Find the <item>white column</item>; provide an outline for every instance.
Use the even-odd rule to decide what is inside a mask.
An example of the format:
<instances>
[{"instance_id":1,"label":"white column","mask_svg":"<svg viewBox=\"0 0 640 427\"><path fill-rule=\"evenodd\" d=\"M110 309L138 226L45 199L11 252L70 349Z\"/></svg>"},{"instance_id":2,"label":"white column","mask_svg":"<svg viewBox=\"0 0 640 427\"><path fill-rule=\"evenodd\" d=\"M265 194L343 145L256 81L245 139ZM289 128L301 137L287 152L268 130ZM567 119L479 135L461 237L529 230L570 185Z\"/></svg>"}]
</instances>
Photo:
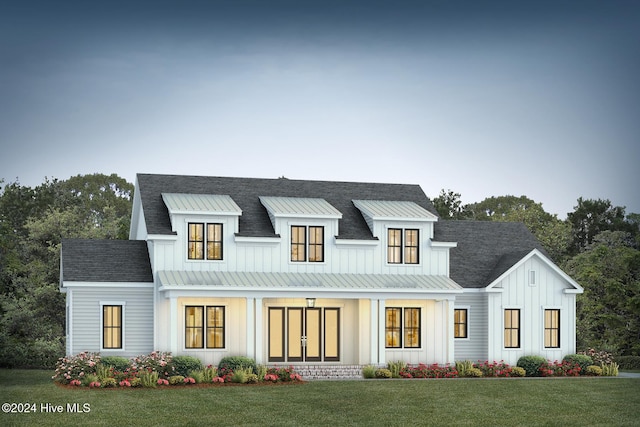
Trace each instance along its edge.
<instances>
[{"instance_id":1,"label":"white column","mask_svg":"<svg viewBox=\"0 0 640 427\"><path fill-rule=\"evenodd\" d=\"M448 311L447 316L446 335L448 341L447 346L447 353L446 357L447 363L451 364L455 363L455 346L454 323L454 309L455 305L453 300L446 300L447 307Z\"/></svg>"},{"instance_id":2,"label":"white column","mask_svg":"<svg viewBox=\"0 0 640 427\"><path fill-rule=\"evenodd\" d=\"M378 365L378 299L370 299L370 356L369 358L372 365Z\"/></svg>"},{"instance_id":3,"label":"white column","mask_svg":"<svg viewBox=\"0 0 640 427\"><path fill-rule=\"evenodd\" d=\"M256 333L255 328L255 322L254 318L255 314L254 307L254 298L247 297L246 300L246 352L247 356L255 359L255 337Z\"/></svg>"},{"instance_id":4,"label":"white column","mask_svg":"<svg viewBox=\"0 0 640 427\"><path fill-rule=\"evenodd\" d=\"M384 299L380 299L378 304L379 308L378 325L378 364L382 365L386 365L386 341L385 337L386 315L386 302Z\"/></svg>"},{"instance_id":5,"label":"white column","mask_svg":"<svg viewBox=\"0 0 640 427\"><path fill-rule=\"evenodd\" d=\"M169 302L170 306L169 311L169 344L170 348L169 351L174 355L176 355L178 351L178 305L176 297L170 297Z\"/></svg>"},{"instance_id":6,"label":"white column","mask_svg":"<svg viewBox=\"0 0 640 427\"><path fill-rule=\"evenodd\" d=\"M262 298L255 298L254 330L255 344L255 360L257 364L264 364L264 352L263 348L264 344L263 311L263 302Z\"/></svg>"}]
</instances>

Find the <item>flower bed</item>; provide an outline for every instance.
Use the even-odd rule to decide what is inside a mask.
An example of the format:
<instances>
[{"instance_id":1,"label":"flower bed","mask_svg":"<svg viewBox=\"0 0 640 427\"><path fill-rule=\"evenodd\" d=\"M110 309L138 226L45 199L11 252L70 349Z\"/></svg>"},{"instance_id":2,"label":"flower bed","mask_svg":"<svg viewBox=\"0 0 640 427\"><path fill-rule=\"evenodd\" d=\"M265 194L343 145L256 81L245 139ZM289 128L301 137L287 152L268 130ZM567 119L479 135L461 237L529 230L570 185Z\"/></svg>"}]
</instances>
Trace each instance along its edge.
<instances>
[{"instance_id":1,"label":"flower bed","mask_svg":"<svg viewBox=\"0 0 640 427\"><path fill-rule=\"evenodd\" d=\"M82 352L76 355L59 359L52 379L58 384L73 387L102 388L124 388L147 387L145 388L205 385L301 383L303 378L294 371L294 367L266 367L261 365L249 367L239 367L234 370L226 369L219 372L218 368L213 366L202 367L200 362L196 361L198 367L191 370L184 375L180 372L180 367L184 365L186 356L178 356L175 361L169 352L156 352L131 358L128 366L121 370L117 370L113 367L103 362L99 353ZM192 360L186 361L193 364Z\"/></svg>"}]
</instances>

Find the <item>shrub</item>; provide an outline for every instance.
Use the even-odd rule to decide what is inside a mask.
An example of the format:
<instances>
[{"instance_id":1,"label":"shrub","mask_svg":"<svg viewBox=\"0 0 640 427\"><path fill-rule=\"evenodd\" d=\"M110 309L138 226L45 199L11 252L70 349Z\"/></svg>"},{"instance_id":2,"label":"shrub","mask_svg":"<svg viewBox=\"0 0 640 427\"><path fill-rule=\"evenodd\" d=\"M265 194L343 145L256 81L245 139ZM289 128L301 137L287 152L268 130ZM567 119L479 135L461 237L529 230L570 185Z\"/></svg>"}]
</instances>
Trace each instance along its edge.
<instances>
[{"instance_id":1,"label":"shrub","mask_svg":"<svg viewBox=\"0 0 640 427\"><path fill-rule=\"evenodd\" d=\"M482 372L480 369L473 367L466 370L465 376L471 378L479 378L483 376Z\"/></svg>"},{"instance_id":2,"label":"shrub","mask_svg":"<svg viewBox=\"0 0 640 427\"><path fill-rule=\"evenodd\" d=\"M197 384L198 383L211 382L210 378L209 381L205 381L205 377L204 370L200 369L201 370L193 370L189 371L187 377L193 378Z\"/></svg>"},{"instance_id":3,"label":"shrub","mask_svg":"<svg viewBox=\"0 0 640 427\"><path fill-rule=\"evenodd\" d=\"M219 375L224 376L238 369L247 368L251 368L251 371L255 373L256 365L255 360L251 358L243 356L227 356L222 358L218 365L218 371Z\"/></svg>"},{"instance_id":4,"label":"shrub","mask_svg":"<svg viewBox=\"0 0 640 427\"><path fill-rule=\"evenodd\" d=\"M582 372L586 372L587 367L594 364L593 360L590 356L586 355L578 354L569 354L563 357L563 361L569 361L567 362L577 363L580 367Z\"/></svg>"},{"instance_id":5,"label":"shrub","mask_svg":"<svg viewBox=\"0 0 640 427\"><path fill-rule=\"evenodd\" d=\"M633 370L640 370L640 356L618 356L614 358L616 363L618 363L620 369Z\"/></svg>"},{"instance_id":6,"label":"shrub","mask_svg":"<svg viewBox=\"0 0 640 427\"><path fill-rule=\"evenodd\" d=\"M99 381L104 382L103 380L107 378L111 378L113 377L112 372L112 368L101 363L97 365L96 366L96 371L95 371Z\"/></svg>"},{"instance_id":7,"label":"shrub","mask_svg":"<svg viewBox=\"0 0 640 427\"><path fill-rule=\"evenodd\" d=\"M397 361L395 362L388 362L387 367L391 372L392 376L392 378L400 378L400 374L401 370L405 369L407 365L406 362L401 361Z\"/></svg>"},{"instance_id":8,"label":"shrub","mask_svg":"<svg viewBox=\"0 0 640 427\"><path fill-rule=\"evenodd\" d=\"M279 367L268 368L267 375L275 375L279 381L287 382L288 381L300 380L303 378L299 374L295 373L293 366L286 367L288 368L283 367L277 368ZM265 377L266 379L266 374Z\"/></svg>"},{"instance_id":9,"label":"shrub","mask_svg":"<svg viewBox=\"0 0 640 427\"><path fill-rule=\"evenodd\" d=\"M68 384L73 380L81 380L86 375L96 373L96 367L100 361L100 355L97 353L82 352L74 356L59 358L56 364L55 374L52 377L53 380L64 384Z\"/></svg>"},{"instance_id":10,"label":"shrub","mask_svg":"<svg viewBox=\"0 0 640 427\"><path fill-rule=\"evenodd\" d=\"M185 377L181 375L173 375L168 380L170 385L175 385L184 384Z\"/></svg>"},{"instance_id":11,"label":"shrub","mask_svg":"<svg viewBox=\"0 0 640 427\"><path fill-rule=\"evenodd\" d=\"M482 364L478 363L473 366L480 369L484 377L511 377L511 368L508 364L501 360L500 362L493 361L492 363L486 361Z\"/></svg>"},{"instance_id":12,"label":"shrub","mask_svg":"<svg viewBox=\"0 0 640 427\"><path fill-rule=\"evenodd\" d=\"M191 356L174 356L171 361L170 368L170 372L175 375L187 376L190 371L195 371L203 369L203 366L201 360L195 357Z\"/></svg>"},{"instance_id":13,"label":"shrub","mask_svg":"<svg viewBox=\"0 0 640 427\"><path fill-rule=\"evenodd\" d=\"M154 371L144 371L139 374L139 378L141 382L141 386L147 388L154 388L158 385L158 381L159 377L158 372Z\"/></svg>"},{"instance_id":14,"label":"shrub","mask_svg":"<svg viewBox=\"0 0 640 427\"><path fill-rule=\"evenodd\" d=\"M525 369L527 377L533 377L540 376L539 369L542 364L546 362L546 360L544 357L535 355L531 355L527 356L523 356L518 359L517 366Z\"/></svg>"},{"instance_id":15,"label":"shrub","mask_svg":"<svg viewBox=\"0 0 640 427\"><path fill-rule=\"evenodd\" d=\"M521 367L516 366L511 368L511 376L514 377L525 377L526 375L526 371L525 369Z\"/></svg>"},{"instance_id":16,"label":"shrub","mask_svg":"<svg viewBox=\"0 0 640 427\"><path fill-rule=\"evenodd\" d=\"M421 363L417 365L409 365L400 372L400 376L404 378L452 378L458 376L458 372L454 366L446 365L442 366L437 364L426 365L426 364Z\"/></svg>"},{"instance_id":17,"label":"shrub","mask_svg":"<svg viewBox=\"0 0 640 427\"><path fill-rule=\"evenodd\" d=\"M585 372L585 375L594 376L601 376L603 372L602 368L598 367L600 366L593 365L589 365L591 366L588 366Z\"/></svg>"},{"instance_id":18,"label":"shrub","mask_svg":"<svg viewBox=\"0 0 640 427\"><path fill-rule=\"evenodd\" d=\"M556 361L550 362L545 361L539 368L539 375L545 377L555 376L556 377L575 376L579 376L583 371L578 363L568 360L564 360L561 362Z\"/></svg>"},{"instance_id":19,"label":"shrub","mask_svg":"<svg viewBox=\"0 0 640 427\"><path fill-rule=\"evenodd\" d=\"M246 382L252 384L258 383L258 375L253 373L249 373L246 378Z\"/></svg>"},{"instance_id":20,"label":"shrub","mask_svg":"<svg viewBox=\"0 0 640 427\"><path fill-rule=\"evenodd\" d=\"M141 355L132 359L132 367L138 371L147 371L149 370L158 372L159 377L167 378L171 375L169 366L172 360L171 352L159 352L155 351L147 355Z\"/></svg>"},{"instance_id":21,"label":"shrub","mask_svg":"<svg viewBox=\"0 0 640 427\"><path fill-rule=\"evenodd\" d=\"M599 366L605 364L611 364L614 360L612 354L606 351L600 350L602 351L597 351L591 347L590 349L583 351L578 352L579 355L586 355L591 357L594 365L598 365Z\"/></svg>"},{"instance_id":22,"label":"shrub","mask_svg":"<svg viewBox=\"0 0 640 427\"><path fill-rule=\"evenodd\" d=\"M267 373L267 368L265 365L259 364L261 365L256 365L256 374L258 378L259 381L262 381Z\"/></svg>"},{"instance_id":23,"label":"shrub","mask_svg":"<svg viewBox=\"0 0 640 427\"><path fill-rule=\"evenodd\" d=\"M235 370L234 370L232 374L231 375L231 382L236 383L245 383L248 381L248 377L251 372L251 368L240 368Z\"/></svg>"},{"instance_id":24,"label":"shrub","mask_svg":"<svg viewBox=\"0 0 640 427\"><path fill-rule=\"evenodd\" d=\"M125 371L132 365L129 359L119 356L105 356L101 358L101 364L105 366L110 367L117 371Z\"/></svg>"},{"instance_id":25,"label":"shrub","mask_svg":"<svg viewBox=\"0 0 640 427\"><path fill-rule=\"evenodd\" d=\"M614 362L611 363L607 364L602 364L601 368L602 370L602 375L605 376L618 376L619 365Z\"/></svg>"},{"instance_id":26,"label":"shrub","mask_svg":"<svg viewBox=\"0 0 640 427\"><path fill-rule=\"evenodd\" d=\"M102 387L104 388L108 388L115 387L118 385L117 381L113 378L106 378L100 381Z\"/></svg>"},{"instance_id":27,"label":"shrub","mask_svg":"<svg viewBox=\"0 0 640 427\"><path fill-rule=\"evenodd\" d=\"M137 377L135 377L130 380L131 387L140 387L142 384L141 378Z\"/></svg>"},{"instance_id":28,"label":"shrub","mask_svg":"<svg viewBox=\"0 0 640 427\"><path fill-rule=\"evenodd\" d=\"M366 365L368 366L363 367L362 372L364 378L367 379L375 378L376 376L376 367L375 367L371 365Z\"/></svg>"},{"instance_id":29,"label":"shrub","mask_svg":"<svg viewBox=\"0 0 640 427\"><path fill-rule=\"evenodd\" d=\"M375 373L376 378L392 378L392 374L390 370L385 368L380 368L376 370Z\"/></svg>"},{"instance_id":30,"label":"shrub","mask_svg":"<svg viewBox=\"0 0 640 427\"><path fill-rule=\"evenodd\" d=\"M87 374L89 375L85 375L82 381L82 385L87 386L88 386L92 383L99 382L99 379L97 375L93 374Z\"/></svg>"},{"instance_id":31,"label":"shrub","mask_svg":"<svg viewBox=\"0 0 640 427\"><path fill-rule=\"evenodd\" d=\"M456 369L458 372L459 377L463 377L467 376L467 371L472 368L474 367L472 361L468 360L463 360L465 361L459 361L455 362Z\"/></svg>"}]
</instances>

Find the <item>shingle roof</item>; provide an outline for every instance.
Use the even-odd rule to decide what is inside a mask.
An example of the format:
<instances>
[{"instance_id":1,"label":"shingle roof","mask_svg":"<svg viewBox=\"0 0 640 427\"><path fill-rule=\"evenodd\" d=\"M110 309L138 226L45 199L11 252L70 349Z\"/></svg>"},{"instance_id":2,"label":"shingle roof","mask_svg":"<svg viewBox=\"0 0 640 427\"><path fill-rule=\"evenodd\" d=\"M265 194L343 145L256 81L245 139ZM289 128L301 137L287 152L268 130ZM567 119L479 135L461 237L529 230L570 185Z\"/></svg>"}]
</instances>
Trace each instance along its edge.
<instances>
[{"instance_id":1,"label":"shingle roof","mask_svg":"<svg viewBox=\"0 0 640 427\"><path fill-rule=\"evenodd\" d=\"M62 281L67 282L71 281L76 282L154 282L146 242L135 240L108 240L86 239L63 239L62 244L61 256L62 262Z\"/></svg>"},{"instance_id":2,"label":"shingle roof","mask_svg":"<svg viewBox=\"0 0 640 427\"><path fill-rule=\"evenodd\" d=\"M457 247L450 250L450 277L465 288L480 288L485 287L520 260L534 248L540 250L544 255L548 256L541 245L523 223L487 221L449 221L440 220L435 224L434 235L434 241L458 242Z\"/></svg>"},{"instance_id":3,"label":"shingle roof","mask_svg":"<svg viewBox=\"0 0 640 427\"><path fill-rule=\"evenodd\" d=\"M344 215L339 221L340 239L373 239L370 230L358 209L353 205L352 200L379 200L412 201L437 216L435 209L419 185L341 182L333 181L316 181L281 179L265 179L145 174L137 174L137 190L140 195L144 211L147 230L148 234L173 234L167 209L162 199L162 193L181 193L229 195L243 211L239 221L239 236L274 236L274 230L265 207L260 202L259 196L282 197L323 198Z\"/></svg>"}]
</instances>

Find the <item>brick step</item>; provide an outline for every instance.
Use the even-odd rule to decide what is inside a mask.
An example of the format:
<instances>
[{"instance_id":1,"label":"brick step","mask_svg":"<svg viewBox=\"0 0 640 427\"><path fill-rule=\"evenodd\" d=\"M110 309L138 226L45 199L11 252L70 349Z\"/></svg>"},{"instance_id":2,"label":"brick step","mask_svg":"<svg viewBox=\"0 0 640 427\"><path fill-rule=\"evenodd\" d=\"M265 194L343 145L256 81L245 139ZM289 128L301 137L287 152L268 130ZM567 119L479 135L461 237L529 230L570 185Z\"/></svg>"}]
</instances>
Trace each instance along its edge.
<instances>
[{"instance_id":1,"label":"brick step","mask_svg":"<svg viewBox=\"0 0 640 427\"><path fill-rule=\"evenodd\" d=\"M295 372L301 375L304 380L325 379L358 379L362 378L362 365L293 365Z\"/></svg>"}]
</instances>

